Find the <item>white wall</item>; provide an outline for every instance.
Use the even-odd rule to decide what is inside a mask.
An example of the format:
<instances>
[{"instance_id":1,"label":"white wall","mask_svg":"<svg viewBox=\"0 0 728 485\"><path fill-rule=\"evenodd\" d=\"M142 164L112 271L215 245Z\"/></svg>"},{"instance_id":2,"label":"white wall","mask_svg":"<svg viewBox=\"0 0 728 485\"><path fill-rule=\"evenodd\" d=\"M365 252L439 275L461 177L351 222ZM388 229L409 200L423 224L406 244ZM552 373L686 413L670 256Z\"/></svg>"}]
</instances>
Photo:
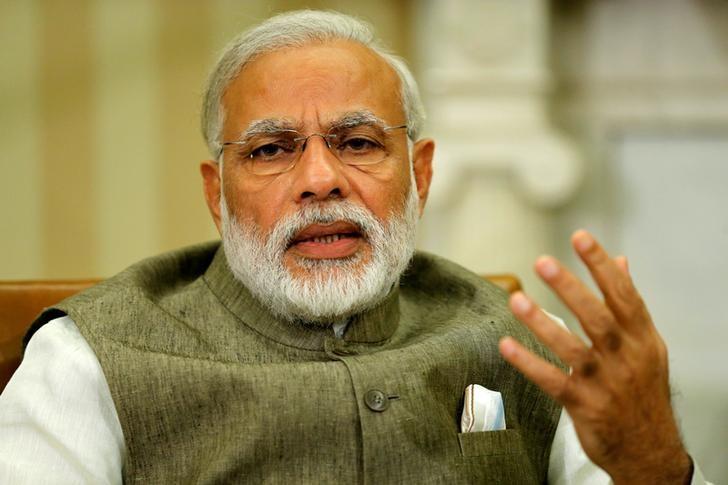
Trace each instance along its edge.
<instances>
[{"instance_id":1,"label":"white wall","mask_svg":"<svg viewBox=\"0 0 728 485\"><path fill-rule=\"evenodd\" d=\"M615 247L632 258L632 273L669 348L674 399L689 448L715 480L728 476L725 459L728 448L728 369L725 359L728 336L728 315L723 306L728 290L728 128L722 133L671 133L629 134L616 142L612 181L615 200L612 222Z\"/></svg>"}]
</instances>

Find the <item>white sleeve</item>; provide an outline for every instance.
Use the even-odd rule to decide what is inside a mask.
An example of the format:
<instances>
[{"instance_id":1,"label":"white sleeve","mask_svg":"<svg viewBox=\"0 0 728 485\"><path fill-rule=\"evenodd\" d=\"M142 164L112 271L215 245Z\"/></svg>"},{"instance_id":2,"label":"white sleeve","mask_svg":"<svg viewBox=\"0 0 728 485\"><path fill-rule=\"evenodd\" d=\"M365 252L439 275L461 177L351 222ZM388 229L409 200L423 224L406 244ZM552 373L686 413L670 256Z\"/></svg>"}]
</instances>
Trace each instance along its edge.
<instances>
[{"instance_id":1,"label":"white sleeve","mask_svg":"<svg viewBox=\"0 0 728 485\"><path fill-rule=\"evenodd\" d=\"M563 408L553 440L549 462L548 477L548 484L553 485L581 484L592 485L612 484L611 479L606 472L593 463L585 453L576 434L573 423L567 412Z\"/></svg>"},{"instance_id":2,"label":"white sleeve","mask_svg":"<svg viewBox=\"0 0 728 485\"><path fill-rule=\"evenodd\" d=\"M29 342L23 361L0 396L0 483L24 484L65 483L121 484L125 448L122 430L103 372L96 356L70 317L65 316L51 321L42 327Z\"/></svg>"}]
</instances>

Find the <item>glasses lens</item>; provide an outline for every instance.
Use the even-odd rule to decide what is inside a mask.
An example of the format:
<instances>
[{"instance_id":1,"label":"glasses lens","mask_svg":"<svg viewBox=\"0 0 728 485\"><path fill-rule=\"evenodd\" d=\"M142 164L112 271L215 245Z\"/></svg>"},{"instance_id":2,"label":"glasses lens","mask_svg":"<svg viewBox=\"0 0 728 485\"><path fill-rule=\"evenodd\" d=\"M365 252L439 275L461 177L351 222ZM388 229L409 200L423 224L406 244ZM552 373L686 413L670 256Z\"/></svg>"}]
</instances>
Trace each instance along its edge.
<instances>
[{"instance_id":1,"label":"glasses lens","mask_svg":"<svg viewBox=\"0 0 728 485\"><path fill-rule=\"evenodd\" d=\"M331 145L337 157L344 163L350 165L366 165L378 163L382 161L387 157L389 152L387 144L387 138L384 130L376 126L364 125L336 130L333 134Z\"/></svg>"},{"instance_id":2,"label":"glasses lens","mask_svg":"<svg viewBox=\"0 0 728 485\"><path fill-rule=\"evenodd\" d=\"M237 156L245 168L252 173L258 175L266 175L280 173L287 170L292 166L296 159L299 145L295 140L295 135L290 133L283 132L278 134L257 135L247 140L245 144L241 146Z\"/></svg>"}]
</instances>

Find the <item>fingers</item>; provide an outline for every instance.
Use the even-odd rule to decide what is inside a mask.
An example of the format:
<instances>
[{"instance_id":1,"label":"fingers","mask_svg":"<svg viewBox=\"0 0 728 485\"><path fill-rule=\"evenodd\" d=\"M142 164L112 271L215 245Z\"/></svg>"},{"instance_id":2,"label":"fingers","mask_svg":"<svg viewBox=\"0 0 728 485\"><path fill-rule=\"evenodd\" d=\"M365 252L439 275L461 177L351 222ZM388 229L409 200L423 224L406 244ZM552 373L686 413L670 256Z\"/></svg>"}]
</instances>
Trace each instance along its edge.
<instances>
[{"instance_id":1,"label":"fingers","mask_svg":"<svg viewBox=\"0 0 728 485\"><path fill-rule=\"evenodd\" d=\"M562 404L566 404L574 399L569 386L569 376L550 363L532 353L511 337L504 337L499 344L499 349L504 359L517 369L528 379L539 387L547 394Z\"/></svg>"},{"instance_id":2,"label":"fingers","mask_svg":"<svg viewBox=\"0 0 728 485\"><path fill-rule=\"evenodd\" d=\"M586 230L577 230L572 237L572 244L575 250L590 272L603 294L607 304L619 321L629 325L636 314L642 320L646 313L642 300L634 286L628 272L621 268L619 263L611 258L596 240ZM626 258L624 264L626 269Z\"/></svg>"},{"instance_id":3,"label":"fingers","mask_svg":"<svg viewBox=\"0 0 728 485\"><path fill-rule=\"evenodd\" d=\"M546 256L538 259L535 266L536 271L576 316L585 332L596 347L608 351L615 351L619 349L622 343L619 327L613 315L605 305L587 288L585 284L553 258Z\"/></svg>"},{"instance_id":4,"label":"fingers","mask_svg":"<svg viewBox=\"0 0 728 485\"><path fill-rule=\"evenodd\" d=\"M542 342L554 352L560 359L573 368L581 368L585 360L590 360L588 349L580 339L555 322L522 292L515 292L510 299L510 305L513 312L537 337Z\"/></svg>"},{"instance_id":5,"label":"fingers","mask_svg":"<svg viewBox=\"0 0 728 485\"><path fill-rule=\"evenodd\" d=\"M646 308L630 277L626 258L620 257L612 259L591 235L585 231L579 230L571 237L574 249L585 264L604 295L604 302L598 298L577 278L552 257L540 257L536 264L536 272L554 289L557 294L577 317L591 340L601 349L615 350L621 347L620 328L636 332L651 328L651 320Z\"/></svg>"}]
</instances>

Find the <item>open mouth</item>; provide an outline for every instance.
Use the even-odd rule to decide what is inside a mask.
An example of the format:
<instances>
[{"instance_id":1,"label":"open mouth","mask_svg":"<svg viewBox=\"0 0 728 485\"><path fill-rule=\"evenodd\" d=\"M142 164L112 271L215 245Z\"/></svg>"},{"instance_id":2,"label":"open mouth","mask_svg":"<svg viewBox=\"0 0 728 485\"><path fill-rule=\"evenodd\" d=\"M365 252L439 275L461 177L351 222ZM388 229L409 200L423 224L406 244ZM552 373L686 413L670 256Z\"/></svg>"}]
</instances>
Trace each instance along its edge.
<instances>
[{"instance_id":1,"label":"open mouth","mask_svg":"<svg viewBox=\"0 0 728 485\"><path fill-rule=\"evenodd\" d=\"M307 227L294 236L288 248L298 255L303 257L319 259L344 258L356 254L364 240L363 234L357 226L349 222L338 221L330 224L314 224Z\"/></svg>"}]
</instances>

